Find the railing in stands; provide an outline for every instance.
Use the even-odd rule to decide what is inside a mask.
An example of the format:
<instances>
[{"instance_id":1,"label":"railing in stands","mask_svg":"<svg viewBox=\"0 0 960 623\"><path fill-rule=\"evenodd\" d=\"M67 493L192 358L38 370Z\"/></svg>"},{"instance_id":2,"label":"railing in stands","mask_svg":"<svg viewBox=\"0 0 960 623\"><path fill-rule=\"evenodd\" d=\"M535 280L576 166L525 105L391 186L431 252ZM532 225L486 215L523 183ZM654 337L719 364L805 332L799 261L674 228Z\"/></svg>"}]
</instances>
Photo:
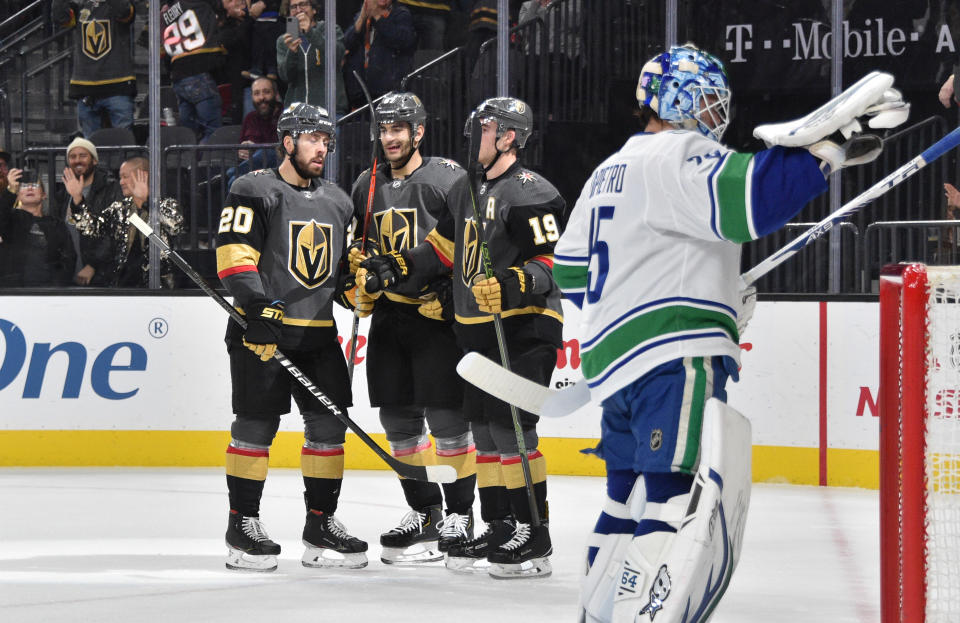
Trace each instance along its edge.
<instances>
[{"instance_id":1,"label":"railing in stands","mask_svg":"<svg viewBox=\"0 0 960 623\"><path fill-rule=\"evenodd\" d=\"M883 265L891 263L917 261L932 265L960 265L960 220L921 220L919 221L889 221L872 223L866 229L864 237L864 260L860 291L876 293L879 272Z\"/></svg>"}]
</instances>

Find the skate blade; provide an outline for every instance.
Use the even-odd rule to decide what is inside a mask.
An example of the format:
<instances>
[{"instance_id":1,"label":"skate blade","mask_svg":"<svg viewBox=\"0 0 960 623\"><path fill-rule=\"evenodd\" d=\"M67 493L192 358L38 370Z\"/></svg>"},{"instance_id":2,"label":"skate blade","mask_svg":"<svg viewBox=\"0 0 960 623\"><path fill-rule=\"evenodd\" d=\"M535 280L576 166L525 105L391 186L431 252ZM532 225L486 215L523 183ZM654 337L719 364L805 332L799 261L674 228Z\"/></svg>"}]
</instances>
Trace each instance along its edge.
<instances>
[{"instance_id":1,"label":"skate blade","mask_svg":"<svg viewBox=\"0 0 960 623\"><path fill-rule=\"evenodd\" d=\"M437 548L437 541L426 541L421 543L417 543L405 548L388 547L383 546L381 556L381 561L385 564L400 566L411 565L416 565L443 560L444 556Z\"/></svg>"},{"instance_id":2,"label":"skate blade","mask_svg":"<svg viewBox=\"0 0 960 623\"><path fill-rule=\"evenodd\" d=\"M475 558L453 557L447 555L445 559L445 564L446 568L457 573L470 574L483 574L489 572L490 564L486 558Z\"/></svg>"},{"instance_id":3,"label":"skate blade","mask_svg":"<svg viewBox=\"0 0 960 623\"><path fill-rule=\"evenodd\" d=\"M308 545L301 559L302 565L309 568L338 568L359 569L367 566L368 561L365 553L343 553L325 548L316 548Z\"/></svg>"},{"instance_id":4,"label":"skate blade","mask_svg":"<svg viewBox=\"0 0 960 623\"><path fill-rule=\"evenodd\" d=\"M228 547L227 559L225 565L227 569L238 571L257 572L271 572L277 569L278 565L276 555L250 555L245 552Z\"/></svg>"},{"instance_id":5,"label":"skate blade","mask_svg":"<svg viewBox=\"0 0 960 623\"><path fill-rule=\"evenodd\" d=\"M489 569L489 575L496 579L514 579L532 577L549 577L552 573L552 565L547 557L530 559L522 563L516 564L491 563Z\"/></svg>"}]
</instances>

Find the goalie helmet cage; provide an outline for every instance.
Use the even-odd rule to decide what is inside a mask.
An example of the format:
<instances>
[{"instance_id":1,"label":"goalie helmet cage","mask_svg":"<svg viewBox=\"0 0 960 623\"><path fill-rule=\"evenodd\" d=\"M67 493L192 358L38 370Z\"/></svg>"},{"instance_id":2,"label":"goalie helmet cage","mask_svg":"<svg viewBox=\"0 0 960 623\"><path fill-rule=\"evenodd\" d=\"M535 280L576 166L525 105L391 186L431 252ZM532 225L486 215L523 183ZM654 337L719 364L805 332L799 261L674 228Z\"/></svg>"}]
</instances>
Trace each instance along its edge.
<instances>
[{"instance_id":1,"label":"goalie helmet cage","mask_svg":"<svg viewBox=\"0 0 960 623\"><path fill-rule=\"evenodd\" d=\"M919 263L885 266L880 278L880 384L879 389L880 457L881 623L955 623L960 621L960 267L928 267Z\"/></svg>"}]
</instances>

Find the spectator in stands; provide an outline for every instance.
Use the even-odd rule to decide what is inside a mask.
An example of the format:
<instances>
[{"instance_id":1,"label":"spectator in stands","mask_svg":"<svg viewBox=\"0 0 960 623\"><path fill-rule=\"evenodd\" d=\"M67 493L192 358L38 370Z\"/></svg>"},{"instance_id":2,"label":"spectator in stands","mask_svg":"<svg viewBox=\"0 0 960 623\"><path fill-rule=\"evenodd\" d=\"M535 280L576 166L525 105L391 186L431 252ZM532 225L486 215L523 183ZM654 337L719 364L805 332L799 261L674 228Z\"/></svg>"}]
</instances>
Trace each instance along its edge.
<instances>
[{"instance_id":1,"label":"spectator in stands","mask_svg":"<svg viewBox=\"0 0 960 623\"><path fill-rule=\"evenodd\" d=\"M54 0L52 7L52 20L66 28L77 27L74 38L73 68L68 97L78 100L77 109L78 122L84 136L88 137L96 130L101 128L101 113L109 113L111 127L131 128L134 117L134 98L136 94L136 81L131 41L135 10L133 3L129 0Z\"/></svg>"},{"instance_id":2,"label":"spectator in stands","mask_svg":"<svg viewBox=\"0 0 960 623\"><path fill-rule=\"evenodd\" d=\"M222 0L223 11L219 24L220 41L226 50L226 57L220 82L230 84L231 89L230 106L227 114L232 124L241 124L244 116L252 110L250 99L251 92L249 80L244 74L244 69L250 65L250 53L254 20L249 14L248 0ZM273 50L271 40L271 55Z\"/></svg>"},{"instance_id":3,"label":"spectator in stands","mask_svg":"<svg viewBox=\"0 0 960 623\"><path fill-rule=\"evenodd\" d=\"M8 179L9 169L12 159L11 155L7 152L1 149L0 150L0 192L8 187Z\"/></svg>"},{"instance_id":4,"label":"spectator in stands","mask_svg":"<svg viewBox=\"0 0 960 623\"><path fill-rule=\"evenodd\" d=\"M294 102L302 102L327 108L327 99L325 73L326 26L324 21L317 21L318 7L310 0L291 0L289 7L290 15L298 19L300 31L299 39L285 33L276 40L277 65L280 78L288 85L283 101L285 108ZM340 72L336 72L337 76L337 112L341 114L347 111L347 95ZM337 58L342 58L345 50L343 34L339 26L336 26Z\"/></svg>"},{"instance_id":5,"label":"spectator in stands","mask_svg":"<svg viewBox=\"0 0 960 623\"><path fill-rule=\"evenodd\" d=\"M443 50L448 21L451 13L451 6L452 0L397 0L398 3L406 6L412 15L413 25L417 35L417 48L423 50Z\"/></svg>"},{"instance_id":6,"label":"spectator in stands","mask_svg":"<svg viewBox=\"0 0 960 623\"><path fill-rule=\"evenodd\" d=\"M467 68L473 68L478 58L481 46L486 40L496 37L498 14L498 0L475 0L470 13L470 20L468 28L468 40L465 52Z\"/></svg>"},{"instance_id":7,"label":"spectator in stands","mask_svg":"<svg viewBox=\"0 0 960 623\"><path fill-rule=\"evenodd\" d=\"M130 214L135 213L145 220L149 220L149 160L140 156L127 159L121 166L119 172L119 182L123 197L120 201L112 203L107 209L101 222L100 236L110 237L113 259L109 281L111 285L121 287L149 287L149 241L128 221ZM182 231L183 217L176 199L165 199L159 202L159 226L156 233L168 244L172 246L172 239ZM163 287L174 288L174 270L170 260L164 257L161 261L160 278Z\"/></svg>"},{"instance_id":8,"label":"spectator in stands","mask_svg":"<svg viewBox=\"0 0 960 623\"><path fill-rule=\"evenodd\" d=\"M955 74L951 74L945 81L939 90L938 99L945 108L950 108L952 102L957 102L955 91Z\"/></svg>"},{"instance_id":9,"label":"spectator in stands","mask_svg":"<svg viewBox=\"0 0 960 623\"><path fill-rule=\"evenodd\" d=\"M103 211L112 203L121 199L122 195L120 187L115 178L106 170L98 166L98 155L96 147L89 141L78 137L67 146L67 166L63 172L63 181L55 194L55 201L66 207L66 220L75 224L79 235L80 262L82 267L75 276L75 280L79 285L109 286L106 273L112 259L110 245L104 243L103 239L94 235L94 229L101 220Z\"/></svg>"},{"instance_id":10,"label":"spectator in stands","mask_svg":"<svg viewBox=\"0 0 960 623\"><path fill-rule=\"evenodd\" d=\"M161 6L164 28L163 41L165 52L170 57L170 69L172 85L179 101L179 123L194 130L202 142L222 124L221 109L222 103L213 74L219 67L226 52L220 41L216 9L220 0L179 0L171 4Z\"/></svg>"},{"instance_id":11,"label":"spectator in stands","mask_svg":"<svg viewBox=\"0 0 960 623\"><path fill-rule=\"evenodd\" d=\"M413 19L408 8L389 0L364 0L363 5L344 35L344 42L346 46L346 57L344 63L344 75L350 107L357 108L366 104L366 100L359 84L353 76L353 71L357 72L365 82L373 99L393 90L399 90L402 78L412 70L414 52L416 45L416 32L413 25Z\"/></svg>"},{"instance_id":12,"label":"spectator in stands","mask_svg":"<svg viewBox=\"0 0 960 623\"><path fill-rule=\"evenodd\" d=\"M254 20L251 54L251 63L248 73L248 80L263 75L276 81L278 60L276 53L275 42L285 31L285 20L281 18L280 10L281 0L258 0L250 5L249 13Z\"/></svg>"},{"instance_id":13,"label":"spectator in stands","mask_svg":"<svg viewBox=\"0 0 960 623\"><path fill-rule=\"evenodd\" d=\"M274 81L262 76L253 82L253 99L255 109L244 118L240 139L240 143L263 144L274 144L277 140L277 125L280 112L280 106ZM256 169L277 167L278 163L276 150L271 148L261 148L251 153L245 149L239 150L238 157L242 162L237 166L227 170L228 188L235 178Z\"/></svg>"},{"instance_id":14,"label":"spectator in stands","mask_svg":"<svg viewBox=\"0 0 960 623\"><path fill-rule=\"evenodd\" d=\"M46 195L42 182L35 175L21 184L22 169L13 169L9 171L9 182L5 190L0 190L0 234L3 250L3 262L0 266L0 287L62 287L71 284L76 262L76 250L64 220L47 213L44 206Z\"/></svg>"},{"instance_id":15,"label":"spectator in stands","mask_svg":"<svg viewBox=\"0 0 960 623\"><path fill-rule=\"evenodd\" d=\"M529 54L548 54L554 58L557 54L565 56L571 60L579 56L582 43L580 33L580 23L582 16L582 8L580 0L570 0L562 7L557 5L556 0L527 0L521 5L519 13L519 24L522 25L531 20L540 19L544 22L543 30L545 40L541 41L541 31L537 31L533 41L526 41L525 52Z\"/></svg>"}]
</instances>

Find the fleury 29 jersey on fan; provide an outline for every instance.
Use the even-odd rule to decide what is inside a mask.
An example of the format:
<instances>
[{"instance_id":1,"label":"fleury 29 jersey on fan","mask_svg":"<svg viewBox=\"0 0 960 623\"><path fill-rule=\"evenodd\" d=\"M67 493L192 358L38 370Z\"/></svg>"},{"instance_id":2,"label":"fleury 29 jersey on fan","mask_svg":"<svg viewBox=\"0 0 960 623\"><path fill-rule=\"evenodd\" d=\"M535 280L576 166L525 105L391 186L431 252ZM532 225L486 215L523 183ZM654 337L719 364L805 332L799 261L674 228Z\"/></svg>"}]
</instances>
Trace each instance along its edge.
<instances>
[{"instance_id":1,"label":"fleury 29 jersey on fan","mask_svg":"<svg viewBox=\"0 0 960 623\"><path fill-rule=\"evenodd\" d=\"M221 214L217 237L217 265L219 277L240 308L257 298L285 301L284 330L280 348L303 350L325 342L334 326L332 307L338 288L340 266L345 254L346 231L352 219L352 207L346 194L332 182L316 179L305 189L284 182L276 168L251 172L237 179L232 186Z\"/></svg>"},{"instance_id":2,"label":"fleury 29 jersey on fan","mask_svg":"<svg viewBox=\"0 0 960 623\"><path fill-rule=\"evenodd\" d=\"M476 198L494 270L521 267L536 261L544 266L547 277L553 265L553 248L561 233L565 222L565 202L554 186L541 176L516 163L501 175L480 185ZM490 339L493 316L480 311L470 288L474 277L483 273L479 234L473 211L469 180L465 177L451 189L449 207L427 239L442 262L453 269L453 292L458 334L466 347L471 343L470 333L483 343ZM535 295L528 306L503 311L504 326L509 328L511 318L524 318L543 322L558 332L562 323L562 313L559 289L553 286L544 295Z\"/></svg>"},{"instance_id":3,"label":"fleury 29 jersey on fan","mask_svg":"<svg viewBox=\"0 0 960 623\"><path fill-rule=\"evenodd\" d=\"M458 180L467 178L464 169L453 160L437 157L424 158L422 165L404 179L392 179L386 165L377 170L376 188L368 230L368 239L376 242L380 252L403 251L411 249L426 239L427 235L436 225L445 208L450 190ZM351 192L356 211L355 216L359 224L355 239L362 231L370 181L370 173L368 169L357 180ZM386 296L394 301L418 303L422 302L405 296L416 297L418 292L401 284L394 292L385 292Z\"/></svg>"}]
</instances>

